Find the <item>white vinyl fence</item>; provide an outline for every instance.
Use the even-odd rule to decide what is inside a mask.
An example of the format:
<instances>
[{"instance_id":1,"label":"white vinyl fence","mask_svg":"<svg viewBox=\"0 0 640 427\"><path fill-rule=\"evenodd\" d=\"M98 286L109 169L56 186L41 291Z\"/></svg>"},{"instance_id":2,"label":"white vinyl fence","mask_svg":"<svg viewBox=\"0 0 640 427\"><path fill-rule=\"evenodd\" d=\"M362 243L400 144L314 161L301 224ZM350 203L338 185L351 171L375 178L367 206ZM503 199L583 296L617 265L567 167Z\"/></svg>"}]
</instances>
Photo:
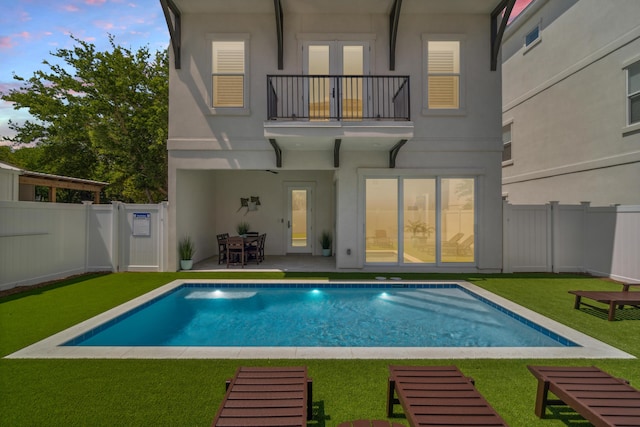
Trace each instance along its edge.
<instances>
[{"instance_id":1,"label":"white vinyl fence","mask_svg":"<svg viewBox=\"0 0 640 427\"><path fill-rule=\"evenodd\" d=\"M591 207L587 202L577 205L561 205L555 202L545 205L511 205L505 202L503 212L503 269L504 273L519 272L577 272L608 277L623 281L640 281L640 206Z\"/></svg>"},{"instance_id":2,"label":"white vinyl fence","mask_svg":"<svg viewBox=\"0 0 640 427\"><path fill-rule=\"evenodd\" d=\"M165 271L168 265L167 246L167 204L149 205L130 205L117 202L110 205L81 205L29 202L0 202L0 290L38 283L93 271ZM505 203L503 209L503 269L504 273L521 272L577 272L609 277L619 280L640 282L640 206L590 207L589 202L578 205L563 205L553 202L546 205L512 205Z\"/></svg>"},{"instance_id":3,"label":"white vinyl fence","mask_svg":"<svg viewBox=\"0 0 640 427\"><path fill-rule=\"evenodd\" d=\"M88 272L103 271L163 271L166 264L166 223L167 204L132 205L116 202L109 205L76 204L0 201L0 290L48 281Z\"/></svg>"}]
</instances>

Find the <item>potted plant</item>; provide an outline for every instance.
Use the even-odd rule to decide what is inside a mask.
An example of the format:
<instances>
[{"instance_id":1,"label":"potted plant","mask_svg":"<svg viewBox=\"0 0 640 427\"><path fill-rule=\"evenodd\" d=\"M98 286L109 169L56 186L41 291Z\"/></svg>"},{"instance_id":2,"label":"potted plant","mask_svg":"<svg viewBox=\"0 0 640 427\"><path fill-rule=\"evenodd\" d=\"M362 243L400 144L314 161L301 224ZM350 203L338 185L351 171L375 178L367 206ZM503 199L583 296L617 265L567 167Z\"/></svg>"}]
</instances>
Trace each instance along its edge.
<instances>
[{"instance_id":1,"label":"potted plant","mask_svg":"<svg viewBox=\"0 0 640 427\"><path fill-rule=\"evenodd\" d=\"M332 234L328 231L325 230L321 232L320 242L322 249L322 255L325 256L331 256L332 242Z\"/></svg>"},{"instance_id":2,"label":"potted plant","mask_svg":"<svg viewBox=\"0 0 640 427\"><path fill-rule=\"evenodd\" d=\"M428 226L425 222L419 221L413 221L409 220L407 225L406 225L404 230L412 232L412 237L416 237L418 233L423 236L426 234L426 237L430 237L432 232L435 231L434 227Z\"/></svg>"},{"instance_id":3,"label":"potted plant","mask_svg":"<svg viewBox=\"0 0 640 427\"><path fill-rule=\"evenodd\" d=\"M179 244L179 248L180 264L182 270L191 270L193 261L193 256L195 252L195 246L189 235L180 240Z\"/></svg>"},{"instance_id":4,"label":"potted plant","mask_svg":"<svg viewBox=\"0 0 640 427\"><path fill-rule=\"evenodd\" d=\"M243 237L246 237L247 232L250 230L250 226L248 222L247 222L241 221L243 222L238 223L236 227L237 234Z\"/></svg>"}]
</instances>

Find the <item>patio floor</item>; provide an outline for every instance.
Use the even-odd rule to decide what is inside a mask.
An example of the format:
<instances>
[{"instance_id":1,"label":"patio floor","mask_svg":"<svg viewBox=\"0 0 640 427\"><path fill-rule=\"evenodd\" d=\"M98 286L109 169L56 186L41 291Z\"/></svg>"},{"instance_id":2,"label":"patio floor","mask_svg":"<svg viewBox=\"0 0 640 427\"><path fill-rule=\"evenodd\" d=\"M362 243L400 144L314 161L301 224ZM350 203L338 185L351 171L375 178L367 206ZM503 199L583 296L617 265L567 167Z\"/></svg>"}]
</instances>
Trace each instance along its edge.
<instances>
[{"instance_id":1,"label":"patio floor","mask_svg":"<svg viewBox=\"0 0 640 427\"><path fill-rule=\"evenodd\" d=\"M270 255L266 256L264 262L258 264L251 262L243 267L234 264L227 269L226 264L218 264L218 257L212 257L195 263L191 271L233 271L231 270L244 271L248 270L257 271L287 271L292 272L296 271L303 272L333 272L337 271L335 257L313 256L309 254L289 254L285 256L276 256ZM358 269L349 270L347 269L340 269L340 271L362 271Z\"/></svg>"}]
</instances>

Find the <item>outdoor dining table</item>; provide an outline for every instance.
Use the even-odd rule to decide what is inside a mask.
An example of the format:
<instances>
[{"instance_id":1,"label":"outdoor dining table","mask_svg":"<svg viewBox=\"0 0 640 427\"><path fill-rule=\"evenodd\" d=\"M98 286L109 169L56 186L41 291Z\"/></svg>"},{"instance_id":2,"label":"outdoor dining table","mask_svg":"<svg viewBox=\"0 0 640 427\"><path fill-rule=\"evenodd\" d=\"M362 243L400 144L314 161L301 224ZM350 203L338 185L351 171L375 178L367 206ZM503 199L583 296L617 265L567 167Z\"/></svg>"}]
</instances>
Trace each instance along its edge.
<instances>
[{"instance_id":1,"label":"outdoor dining table","mask_svg":"<svg viewBox=\"0 0 640 427\"><path fill-rule=\"evenodd\" d=\"M228 248L229 240L234 239L242 238L243 243L245 251L253 246L257 245L260 238L260 235L251 235L249 236L230 236L226 241L226 245ZM246 254L241 261L243 266L247 264L247 259ZM227 266L230 264L228 260Z\"/></svg>"}]
</instances>

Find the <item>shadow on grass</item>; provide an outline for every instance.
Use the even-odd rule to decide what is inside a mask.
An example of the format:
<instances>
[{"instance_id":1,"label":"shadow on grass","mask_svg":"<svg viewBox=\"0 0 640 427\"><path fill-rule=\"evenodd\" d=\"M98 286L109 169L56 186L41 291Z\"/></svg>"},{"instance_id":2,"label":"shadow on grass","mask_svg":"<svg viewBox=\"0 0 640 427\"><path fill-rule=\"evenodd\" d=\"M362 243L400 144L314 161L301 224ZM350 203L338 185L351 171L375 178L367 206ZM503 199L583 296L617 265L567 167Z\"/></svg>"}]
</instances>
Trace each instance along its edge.
<instances>
[{"instance_id":1,"label":"shadow on grass","mask_svg":"<svg viewBox=\"0 0 640 427\"><path fill-rule=\"evenodd\" d=\"M39 295L52 290L73 285L94 279L112 273L108 272L95 272L91 273L86 273L62 279L40 283L40 284L25 286L20 286L6 290L0 292L0 303L11 301L35 295Z\"/></svg>"},{"instance_id":2,"label":"shadow on grass","mask_svg":"<svg viewBox=\"0 0 640 427\"><path fill-rule=\"evenodd\" d=\"M312 420L307 423L307 425L315 427L326 427L326 421L331 420L331 417L325 413L324 405L324 401L317 401L313 403L313 415Z\"/></svg>"},{"instance_id":3,"label":"shadow on grass","mask_svg":"<svg viewBox=\"0 0 640 427\"><path fill-rule=\"evenodd\" d=\"M569 407L565 406L547 406L547 412L544 419L553 419L561 421L568 426L572 427L591 426L592 424L587 421L579 414Z\"/></svg>"},{"instance_id":4,"label":"shadow on grass","mask_svg":"<svg viewBox=\"0 0 640 427\"><path fill-rule=\"evenodd\" d=\"M614 321L631 320L640 320L640 307L633 306L635 307L626 307L623 309L616 309L615 317ZM579 310L586 314L608 321L608 308L584 307Z\"/></svg>"}]
</instances>

